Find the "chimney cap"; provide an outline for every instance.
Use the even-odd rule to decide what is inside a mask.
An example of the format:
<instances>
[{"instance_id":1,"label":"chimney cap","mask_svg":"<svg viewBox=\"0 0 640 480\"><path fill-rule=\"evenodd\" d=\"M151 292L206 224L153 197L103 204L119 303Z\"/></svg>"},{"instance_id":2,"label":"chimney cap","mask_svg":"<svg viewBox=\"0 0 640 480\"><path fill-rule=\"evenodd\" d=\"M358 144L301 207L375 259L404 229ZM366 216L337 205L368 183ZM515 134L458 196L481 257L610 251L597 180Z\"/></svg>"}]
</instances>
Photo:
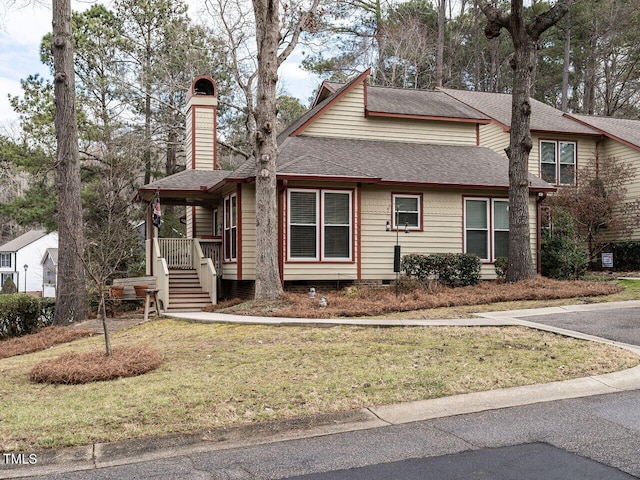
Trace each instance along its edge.
<instances>
[{"instance_id":1,"label":"chimney cap","mask_svg":"<svg viewBox=\"0 0 640 480\"><path fill-rule=\"evenodd\" d=\"M202 96L216 96L217 92L217 88L214 80L210 77L205 75L201 75L194 79L188 92L187 93L186 99L188 102L190 98L195 95Z\"/></svg>"}]
</instances>

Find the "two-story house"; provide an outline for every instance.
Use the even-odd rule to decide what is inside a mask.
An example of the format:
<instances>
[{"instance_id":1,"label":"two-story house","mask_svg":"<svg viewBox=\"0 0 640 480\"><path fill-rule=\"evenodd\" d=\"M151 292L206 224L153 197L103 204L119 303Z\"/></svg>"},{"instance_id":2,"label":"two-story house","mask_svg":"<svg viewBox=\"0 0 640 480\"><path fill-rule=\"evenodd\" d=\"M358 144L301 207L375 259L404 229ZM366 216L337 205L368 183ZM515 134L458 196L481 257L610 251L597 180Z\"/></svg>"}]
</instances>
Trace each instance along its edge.
<instances>
[{"instance_id":1,"label":"two-story house","mask_svg":"<svg viewBox=\"0 0 640 480\"><path fill-rule=\"evenodd\" d=\"M414 91L367 86L368 70L344 86L324 84L312 108L277 137L280 151L277 162L280 272L285 287L300 284L313 286L324 281L336 286L354 282L391 282L394 278L394 244L401 244L402 253L474 252L482 259L484 279L494 277L494 259L506 255L508 232L508 162L498 145L489 142L491 128L504 133L506 124L454 97L450 91ZM212 270L218 277L219 296L250 294L255 276L256 237L255 232L255 162L251 159L235 171L216 170L216 127L217 89L214 80L201 76L193 82L187 101L187 170L139 188L139 197L151 205L157 197L164 204L187 205L187 240L153 239L147 249L149 273L167 279L165 306L169 301L169 278L174 270L194 268L202 283L212 284ZM538 258L540 200L556 187L531 174L530 179L531 251ZM563 129L544 137L562 150ZM587 128L565 119L574 128L566 133L594 133ZM506 108L510 108L510 98L502 97Z\"/></svg>"},{"instance_id":2,"label":"two-story house","mask_svg":"<svg viewBox=\"0 0 640 480\"><path fill-rule=\"evenodd\" d=\"M56 231L48 233L44 230L32 230L0 246L0 284L4 285L5 281L10 277L16 286L18 291L42 295L44 290L44 273L42 261L48 249L57 248L58 244L58 236Z\"/></svg>"}]
</instances>

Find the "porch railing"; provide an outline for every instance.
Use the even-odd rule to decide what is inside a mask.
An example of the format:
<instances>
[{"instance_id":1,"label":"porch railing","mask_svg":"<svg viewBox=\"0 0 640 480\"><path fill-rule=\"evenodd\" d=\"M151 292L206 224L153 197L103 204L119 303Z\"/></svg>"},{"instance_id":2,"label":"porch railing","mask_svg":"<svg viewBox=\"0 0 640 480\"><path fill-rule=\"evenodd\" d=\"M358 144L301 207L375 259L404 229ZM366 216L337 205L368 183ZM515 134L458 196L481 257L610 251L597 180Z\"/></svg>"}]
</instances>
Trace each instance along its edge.
<instances>
[{"instance_id":1,"label":"porch railing","mask_svg":"<svg viewBox=\"0 0 640 480\"><path fill-rule=\"evenodd\" d=\"M168 269L196 269L202 289L208 293L212 303L217 303L217 278L221 273L222 269L221 258L221 244L220 240L178 239L161 238L156 240L154 247L164 261L164 265L167 269L167 298L168 296Z\"/></svg>"},{"instance_id":2,"label":"porch railing","mask_svg":"<svg viewBox=\"0 0 640 480\"><path fill-rule=\"evenodd\" d=\"M159 243L157 238L153 238L153 271L156 278L156 287L158 290L158 299L161 303L163 310L168 310L170 302L169 295L169 269L166 260L162 255Z\"/></svg>"},{"instance_id":3,"label":"porch railing","mask_svg":"<svg viewBox=\"0 0 640 480\"><path fill-rule=\"evenodd\" d=\"M222 277L222 245L221 240L203 239L199 239L199 241L204 257L212 260L215 269L218 277Z\"/></svg>"}]
</instances>

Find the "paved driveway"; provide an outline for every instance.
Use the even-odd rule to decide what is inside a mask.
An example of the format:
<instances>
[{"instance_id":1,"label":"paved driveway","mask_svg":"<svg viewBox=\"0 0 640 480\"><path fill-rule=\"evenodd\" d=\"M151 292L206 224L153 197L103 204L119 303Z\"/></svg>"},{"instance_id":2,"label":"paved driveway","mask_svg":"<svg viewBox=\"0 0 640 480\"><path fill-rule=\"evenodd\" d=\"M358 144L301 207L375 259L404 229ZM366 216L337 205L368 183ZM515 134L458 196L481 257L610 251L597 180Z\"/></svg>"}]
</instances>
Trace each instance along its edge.
<instances>
[{"instance_id":1,"label":"paved driveway","mask_svg":"<svg viewBox=\"0 0 640 480\"><path fill-rule=\"evenodd\" d=\"M640 346L640 307L631 307L629 308L622 308L575 312L568 312L539 315L530 315L519 317L516 312L513 317L528 321L584 333L597 336L618 342Z\"/></svg>"}]
</instances>

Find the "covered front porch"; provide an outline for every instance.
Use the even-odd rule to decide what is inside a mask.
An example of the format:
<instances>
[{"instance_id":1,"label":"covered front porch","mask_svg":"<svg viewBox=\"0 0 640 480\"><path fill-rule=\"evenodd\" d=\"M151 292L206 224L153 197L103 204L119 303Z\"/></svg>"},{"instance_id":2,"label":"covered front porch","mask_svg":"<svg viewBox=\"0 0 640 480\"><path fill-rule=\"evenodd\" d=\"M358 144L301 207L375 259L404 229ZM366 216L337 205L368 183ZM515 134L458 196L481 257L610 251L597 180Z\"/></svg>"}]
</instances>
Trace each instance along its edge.
<instances>
[{"instance_id":1,"label":"covered front porch","mask_svg":"<svg viewBox=\"0 0 640 480\"><path fill-rule=\"evenodd\" d=\"M139 189L137 199L147 203L145 257L147 274L156 277L158 294L163 310L184 311L201 310L208 305L217 303L219 286L222 273L222 239L216 235L216 221L212 217L212 213L220 204L220 194L214 192L216 188L230 172L217 170L213 171L187 170L156 181ZM171 206L185 207L186 215L186 238L162 238L163 229L153 226L153 212L157 202L162 206ZM204 224L196 220L196 210L198 219L208 217Z\"/></svg>"}]
</instances>

